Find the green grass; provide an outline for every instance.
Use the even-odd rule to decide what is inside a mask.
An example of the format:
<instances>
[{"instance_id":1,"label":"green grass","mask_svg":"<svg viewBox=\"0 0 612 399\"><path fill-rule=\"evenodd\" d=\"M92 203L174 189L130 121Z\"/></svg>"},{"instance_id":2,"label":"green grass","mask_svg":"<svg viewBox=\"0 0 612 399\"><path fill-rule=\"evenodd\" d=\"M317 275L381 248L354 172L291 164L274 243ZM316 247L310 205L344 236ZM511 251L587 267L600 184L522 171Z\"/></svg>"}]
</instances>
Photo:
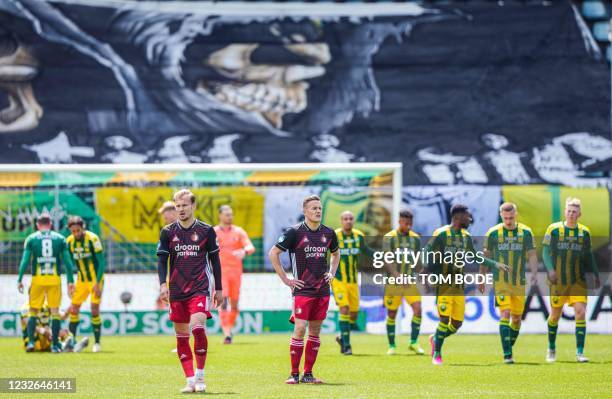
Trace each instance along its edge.
<instances>
[{"instance_id":1,"label":"green grass","mask_svg":"<svg viewBox=\"0 0 612 399\"><path fill-rule=\"evenodd\" d=\"M287 386L282 383L289 374L288 334L258 336L237 336L232 346L222 346L220 336L209 337L209 352L206 370L208 394L231 397L300 398L366 398L448 397L495 398L549 397L554 398L609 398L612 391L612 336L588 335L587 348L592 362L588 364L575 364L574 359L574 335L560 335L558 341L558 360L556 364L545 364L546 337L542 335L521 335L515 347L516 365L501 364L499 337L495 335L460 335L449 338L444 347L445 363L440 367L431 366L429 357L408 354L405 336L399 337L398 356L386 356L386 337L361 334L352 335L354 354L351 358L340 355L333 336L322 336L322 345L314 373L327 382L321 386ZM179 396L178 391L185 384L176 354L170 352L174 345L174 336L131 336L127 337L103 337L103 352L96 354L90 352L61 354L39 353L25 354L16 338L0 338L0 377L76 377L78 393L64 396L70 398L111 398ZM425 336L419 339L427 349ZM39 398L48 396L39 394L32 397ZM23 399L31 395L18 395Z\"/></svg>"}]
</instances>

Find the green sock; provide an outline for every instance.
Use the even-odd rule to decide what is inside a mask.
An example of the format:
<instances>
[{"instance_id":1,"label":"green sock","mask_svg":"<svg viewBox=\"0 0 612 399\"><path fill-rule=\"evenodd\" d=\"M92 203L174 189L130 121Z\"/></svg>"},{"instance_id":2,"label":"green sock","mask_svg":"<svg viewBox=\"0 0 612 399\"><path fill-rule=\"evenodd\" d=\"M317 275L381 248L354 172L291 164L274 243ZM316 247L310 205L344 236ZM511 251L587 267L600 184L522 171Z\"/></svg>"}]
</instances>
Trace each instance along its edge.
<instances>
[{"instance_id":1,"label":"green sock","mask_svg":"<svg viewBox=\"0 0 612 399\"><path fill-rule=\"evenodd\" d=\"M504 356L512 356L511 331L508 319L502 318L499 323L499 329L502 347L503 352Z\"/></svg>"},{"instance_id":2,"label":"green sock","mask_svg":"<svg viewBox=\"0 0 612 399\"><path fill-rule=\"evenodd\" d=\"M77 336L78 326L80 322L79 315L70 314L70 318L69 325L69 330L75 339L76 339Z\"/></svg>"},{"instance_id":3,"label":"green sock","mask_svg":"<svg viewBox=\"0 0 612 399\"><path fill-rule=\"evenodd\" d=\"M357 321L355 320L350 320L350 330L358 330L357 323Z\"/></svg>"},{"instance_id":4,"label":"green sock","mask_svg":"<svg viewBox=\"0 0 612 399\"><path fill-rule=\"evenodd\" d=\"M100 316L96 316L92 317L92 327L94 335L95 341L95 343L99 344L100 343L101 329L101 324L102 324Z\"/></svg>"},{"instance_id":5,"label":"green sock","mask_svg":"<svg viewBox=\"0 0 612 399\"><path fill-rule=\"evenodd\" d=\"M576 323L576 327L575 332L576 340L577 354L583 354L585 344L586 332L586 320L577 320Z\"/></svg>"},{"instance_id":6,"label":"green sock","mask_svg":"<svg viewBox=\"0 0 612 399\"><path fill-rule=\"evenodd\" d=\"M448 333L448 331L449 325L445 324L446 323L439 322L435 335L435 350L436 354L440 354L444 340Z\"/></svg>"},{"instance_id":7,"label":"green sock","mask_svg":"<svg viewBox=\"0 0 612 399\"><path fill-rule=\"evenodd\" d=\"M53 315L51 316L51 320L52 340L53 346L58 346L59 344L59 335L61 323L61 320L59 315Z\"/></svg>"},{"instance_id":8,"label":"green sock","mask_svg":"<svg viewBox=\"0 0 612 399\"><path fill-rule=\"evenodd\" d=\"M549 349L551 350L555 350L556 348L556 344L555 346L558 327L558 322L553 322L549 317L548 322L548 333Z\"/></svg>"},{"instance_id":9,"label":"green sock","mask_svg":"<svg viewBox=\"0 0 612 399\"><path fill-rule=\"evenodd\" d=\"M30 316L28 320L27 327L28 342L34 344L35 340L35 337L36 327L38 323L38 319L36 315L30 313Z\"/></svg>"},{"instance_id":10,"label":"green sock","mask_svg":"<svg viewBox=\"0 0 612 399\"><path fill-rule=\"evenodd\" d=\"M450 322L448 324L448 329L446 333L445 338L450 336L456 333L457 331L457 330L454 325Z\"/></svg>"},{"instance_id":11,"label":"green sock","mask_svg":"<svg viewBox=\"0 0 612 399\"><path fill-rule=\"evenodd\" d=\"M341 337L342 347L345 348L349 346L350 346L350 316L341 314L339 316L339 328Z\"/></svg>"},{"instance_id":12,"label":"green sock","mask_svg":"<svg viewBox=\"0 0 612 399\"><path fill-rule=\"evenodd\" d=\"M414 316L412 317L411 326L411 331L410 344L412 345L417 343L418 338L420 331L421 322L421 318L419 317Z\"/></svg>"},{"instance_id":13,"label":"green sock","mask_svg":"<svg viewBox=\"0 0 612 399\"><path fill-rule=\"evenodd\" d=\"M392 318L387 317L386 321L387 335L390 348L391 347L395 347L395 319L390 319Z\"/></svg>"},{"instance_id":14,"label":"green sock","mask_svg":"<svg viewBox=\"0 0 612 399\"><path fill-rule=\"evenodd\" d=\"M510 336L511 340L511 344L513 347L519 335L521 324L515 325L511 323L510 326L510 331L511 335Z\"/></svg>"}]
</instances>

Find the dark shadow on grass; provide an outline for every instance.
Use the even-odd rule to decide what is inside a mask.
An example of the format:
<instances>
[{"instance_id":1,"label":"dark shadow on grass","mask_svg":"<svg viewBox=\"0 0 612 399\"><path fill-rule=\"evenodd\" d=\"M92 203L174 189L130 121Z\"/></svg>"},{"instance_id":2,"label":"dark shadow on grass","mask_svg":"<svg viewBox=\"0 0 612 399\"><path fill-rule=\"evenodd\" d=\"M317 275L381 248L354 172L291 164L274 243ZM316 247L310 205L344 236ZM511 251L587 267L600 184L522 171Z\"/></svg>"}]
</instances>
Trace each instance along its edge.
<instances>
[{"instance_id":1,"label":"dark shadow on grass","mask_svg":"<svg viewBox=\"0 0 612 399\"><path fill-rule=\"evenodd\" d=\"M489 367L501 365L500 363L490 363L486 364L480 363L450 363L452 364L448 364L448 366L457 367Z\"/></svg>"},{"instance_id":2,"label":"dark shadow on grass","mask_svg":"<svg viewBox=\"0 0 612 399\"><path fill-rule=\"evenodd\" d=\"M203 397L211 395L226 395L228 396L239 395L238 393L234 392L214 392L206 391L206 392L201 394ZM199 395L199 393L195 393L195 395Z\"/></svg>"},{"instance_id":3,"label":"dark shadow on grass","mask_svg":"<svg viewBox=\"0 0 612 399\"><path fill-rule=\"evenodd\" d=\"M354 357L372 357L383 356L385 355L371 354L356 353L358 354L353 353L355 354L343 356L347 358Z\"/></svg>"},{"instance_id":4,"label":"dark shadow on grass","mask_svg":"<svg viewBox=\"0 0 612 399\"><path fill-rule=\"evenodd\" d=\"M541 363L531 362L516 362L513 364L518 365L536 366L541 366L545 364Z\"/></svg>"}]
</instances>

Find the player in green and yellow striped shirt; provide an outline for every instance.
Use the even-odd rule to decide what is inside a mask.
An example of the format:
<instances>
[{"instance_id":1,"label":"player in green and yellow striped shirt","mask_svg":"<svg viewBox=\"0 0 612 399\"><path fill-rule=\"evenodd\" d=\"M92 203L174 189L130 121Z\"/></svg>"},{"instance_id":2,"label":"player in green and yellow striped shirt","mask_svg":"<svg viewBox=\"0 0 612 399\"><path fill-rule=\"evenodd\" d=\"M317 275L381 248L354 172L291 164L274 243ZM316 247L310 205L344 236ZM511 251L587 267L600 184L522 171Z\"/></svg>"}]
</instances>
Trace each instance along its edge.
<instances>
[{"instance_id":1,"label":"player in green and yellow striped shirt","mask_svg":"<svg viewBox=\"0 0 612 399\"><path fill-rule=\"evenodd\" d=\"M29 301L30 311L27 325L28 341L26 348L27 353L34 351L35 334L39 312L46 300L50 309L51 317L52 343L51 350L55 353L62 352L59 340L59 336L61 320L59 313L59 307L61 303L61 283L62 265L65 265L69 296L72 296L73 290L72 264L65 239L62 235L52 230L52 222L49 213L42 213L37 220L38 231L29 235L26 239L24 245L24 250L19 268L18 285L19 292L23 292L22 278L27 268L31 265L32 279L29 294Z\"/></svg>"},{"instance_id":2,"label":"player in green and yellow striped shirt","mask_svg":"<svg viewBox=\"0 0 612 399\"><path fill-rule=\"evenodd\" d=\"M574 307L576 327L575 331L576 339L576 360L580 363L589 361L584 355L584 349L586 330L586 321L585 317L587 298L586 272L589 268L595 275L595 284L597 289L600 284L598 270L591 246L591 237L589 228L577 222L581 214L581 203L579 199L570 197L566 199L565 210L565 221L551 224L547 229L543 241L543 260L547 270L554 270L556 274L556 284L551 284L551 313L548 320L549 344L546 360L550 362L556 361L556 348L555 344L559 319L565 302Z\"/></svg>"},{"instance_id":3,"label":"player in green and yellow striped shirt","mask_svg":"<svg viewBox=\"0 0 612 399\"><path fill-rule=\"evenodd\" d=\"M517 222L517 207L515 203L506 202L500 206L500 215L502 222L490 228L486 234L484 245L484 255L511 267L511 271L501 271L493 268L493 274L495 286L496 303L500 310L500 319L499 328L504 359L504 363L510 364L514 363L512 352L513 346L519 334L525 303L525 263L529 262L531 274L531 285L537 285L537 276L538 262L532 230L528 226ZM481 265L480 274L486 273L486 268ZM480 292L484 293L484 285L480 285Z\"/></svg>"},{"instance_id":4,"label":"player in green and yellow striped shirt","mask_svg":"<svg viewBox=\"0 0 612 399\"><path fill-rule=\"evenodd\" d=\"M73 216L68 219L68 226L71 232L66 241L78 272L76 287L71 303L69 330L76 339L78 328L80 307L91 294L91 321L95 341L92 352L100 352L101 348L100 344L102 320L100 316L100 305L102 292L104 284L104 274L105 264L102 244L98 236L92 232L84 229L85 225L83 219L78 216ZM84 347L80 344L75 346L75 351L81 351ZM87 344L89 340L81 341Z\"/></svg>"},{"instance_id":5,"label":"player in green and yellow striped shirt","mask_svg":"<svg viewBox=\"0 0 612 399\"><path fill-rule=\"evenodd\" d=\"M436 332L428 337L432 348L432 364L441 366L442 360L441 350L445 339L456 332L461 326L464 320L465 302L464 288L463 284L456 281L456 275L463 274L463 268L466 262L458 262L459 254L476 254L471 236L467 230L472 221L472 217L466 205L456 204L451 207L451 224L436 229L425 249L427 256L432 255L433 260L427 259L429 271L441 276L448 276L452 277L452 282L437 284L436 289L436 298L439 321ZM509 271L508 265L483 257L480 263L490 268L496 268ZM454 262L447 263L446 259L449 254L453 254ZM443 260L436 258L433 254L441 254Z\"/></svg>"},{"instance_id":6,"label":"player in green and yellow striped shirt","mask_svg":"<svg viewBox=\"0 0 612 399\"><path fill-rule=\"evenodd\" d=\"M335 230L337 236L341 258L335 277L332 281L332 291L340 312L339 317L339 324L340 336L336 339L341 347L341 353L348 355L352 355L352 350L350 342L350 335L351 325L356 324L359 308L358 266L359 258L362 253L365 249L365 238L363 233L359 230L353 228L355 219L353 214L349 211L344 211L340 217L342 227Z\"/></svg>"},{"instance_id":7,"label":"player in green and yellow striped shirt","mask_svg":"<svg viewBox=\"0 0 612 399\"><path fill-rule=\"evenodd\" d=\"M422 315L421 296L417 286L412 284L407 287L398 287L386 286L385 291L384 304L387 309L387 316L386 323L389 348L387 354L394 355L396 347L395 342L395 332L396 328L395 323L398 308L402 305L402 298L409 304L412 310L410 350L419 355L425 354L423 350L418 343ZM386 233L383 239L383 251L388 252L393 252L398 248L406 248L412 252L417 252L421 250L421 244L420 235L412 230L414 214L409 210L402 210L399 215L399 224L398 228ZM401 264L395 263L395 269L391 270L391 274L395 277L406 274L414 274L418 272L417 265L412 265L408 262L402 262Z\"/></svg>"}]
</instances>

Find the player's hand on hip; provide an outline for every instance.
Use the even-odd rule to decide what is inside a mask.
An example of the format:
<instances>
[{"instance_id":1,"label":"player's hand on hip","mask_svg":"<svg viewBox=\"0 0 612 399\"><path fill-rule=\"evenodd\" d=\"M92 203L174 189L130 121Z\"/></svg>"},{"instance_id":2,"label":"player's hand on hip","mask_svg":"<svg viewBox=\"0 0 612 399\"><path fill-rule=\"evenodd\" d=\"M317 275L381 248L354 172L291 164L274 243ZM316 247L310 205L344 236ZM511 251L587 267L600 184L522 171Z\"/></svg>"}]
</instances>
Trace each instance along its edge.
<instances>
[{"instance_id":1,"label":"player's hand on hip","mask_svg":"<svg viewBox=\"0 0 612 399\"><path fill-rule=\"evenodd\" d=\"M168 303L169 295L169 293L168 288L166 283L162 283L160 287L160 298L164 303Z\"/></svg>"},{"instance_id":2,"label":"player's hand on hip","mask_svg":"<svg viewBox=\"0 0 612 399\"><path fill-rule=\"evenodd\" d=\"M324 275L324 278L327 283L331 283L331 281L332 281L334 277L330 272L326 272Z\"/></svg>"},{"instance_id":3,"label":"player's hand on hip","mask_svg":"<svg viewBox=\"0 0 612 399\"><path fill-rule=\"evenodd\" d=\"M74 293L75 287L73 283L68 283L68 288L67 286L68 291L68 295L71 299Z\"/></svg>"},{"instance_id":4,"label":"player's hand on hip","mask_svg":"<svg viewBox=\"0 0 612 399\"><path fill-rule=\"evenodd\" d=\"M24 289L24 286L22 282L18 282L17 288L18 288L19 293L23 293Z\"/></svg>"},{"instance_id":5,"label":"player's hand on hip","mask_svg":"<svg viewBox=\"0 0 612 399\"><path fill-rule=\"evenodd\" d=\"M297 279L287 279L287 280L283 282L289 287L293 289L299 289L303 288L304 284L305 283L301 280Z\"/></svg>"}]
</instances>

